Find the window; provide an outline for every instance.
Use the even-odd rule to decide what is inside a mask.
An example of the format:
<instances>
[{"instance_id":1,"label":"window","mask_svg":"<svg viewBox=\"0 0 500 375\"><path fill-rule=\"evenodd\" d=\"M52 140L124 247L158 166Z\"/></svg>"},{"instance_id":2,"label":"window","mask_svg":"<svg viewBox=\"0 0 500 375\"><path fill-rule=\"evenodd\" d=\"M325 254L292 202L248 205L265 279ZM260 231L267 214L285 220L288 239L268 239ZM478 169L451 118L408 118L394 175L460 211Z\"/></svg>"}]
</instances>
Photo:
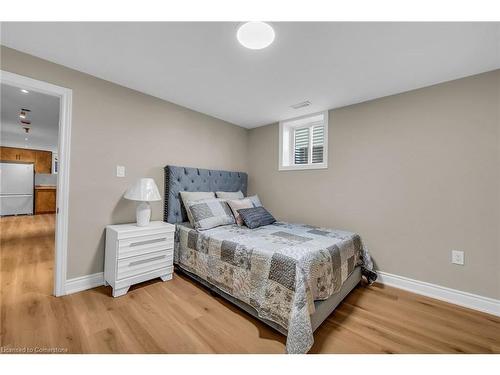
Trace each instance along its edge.
<instances>
[{"instance_id":1,"label":"window","mask_svg":"<svg viewBox=\"0 0 500 375\"><path fill-rule=\"evenodd\" d=\"M279 166L279 170L312 169L316 169L327 168L328 122L328 111L305 116L280 122L280 142L279 149L280 155Z\"/></svg>"}]
</instances>

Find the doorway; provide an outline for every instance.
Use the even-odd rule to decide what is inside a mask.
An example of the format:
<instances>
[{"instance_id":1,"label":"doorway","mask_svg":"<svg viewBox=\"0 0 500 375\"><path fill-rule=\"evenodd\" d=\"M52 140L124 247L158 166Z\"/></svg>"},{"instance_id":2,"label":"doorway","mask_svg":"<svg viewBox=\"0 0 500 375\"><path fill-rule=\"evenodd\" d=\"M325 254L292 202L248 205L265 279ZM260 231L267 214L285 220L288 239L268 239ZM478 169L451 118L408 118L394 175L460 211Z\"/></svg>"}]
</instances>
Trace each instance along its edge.
<instances>
[{"instance_id":1,"label":"doorway","mask_svg":"<svg viewBox=\"0 0 500 375\"><path fill-rule=\"evenodd\" d=\"M2 215L2 242L11 251L18 246L29 248L31 246L36 247L33 261L44 260L54 264L49 269L53 269L53 295L58 296L65 295L67 251L70 144L72 90L1 70L0 81L3 96L6 100L2 100L2 112L9 110L10 115L2 118L1 160L2 176L6 170L12 178L2 179L3 194L0 202ZM25 272L38 272L33 268L27 267ZM16 121L8 121L9 116L14 116ZM58 121L50 128L49 122ZM50 254L50 247L55 250ZM53 255L53 263L49 257ZM29 195L31 183L32 190Z\"/></svg>"}]
</instances>

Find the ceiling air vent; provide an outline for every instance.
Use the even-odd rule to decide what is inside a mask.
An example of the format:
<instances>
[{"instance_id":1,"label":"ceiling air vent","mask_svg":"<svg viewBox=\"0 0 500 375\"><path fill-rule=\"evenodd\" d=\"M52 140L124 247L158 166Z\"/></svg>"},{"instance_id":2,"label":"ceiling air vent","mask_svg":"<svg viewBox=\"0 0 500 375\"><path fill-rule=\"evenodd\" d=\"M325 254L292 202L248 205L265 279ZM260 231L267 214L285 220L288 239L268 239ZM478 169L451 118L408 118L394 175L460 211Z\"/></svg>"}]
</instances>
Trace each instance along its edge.
<instances>
[{"instance_id":1,"label":"ceiling air vent","mask_svg":"<svg viewBox=\"0 0 500 375\"><path fill-rule=\"evenodd\" d=\"M309 101L306 101L302 102L289 106L294 109L298 109L306 107L311 105L312 103Z\"/></svg>"}]
</instances>

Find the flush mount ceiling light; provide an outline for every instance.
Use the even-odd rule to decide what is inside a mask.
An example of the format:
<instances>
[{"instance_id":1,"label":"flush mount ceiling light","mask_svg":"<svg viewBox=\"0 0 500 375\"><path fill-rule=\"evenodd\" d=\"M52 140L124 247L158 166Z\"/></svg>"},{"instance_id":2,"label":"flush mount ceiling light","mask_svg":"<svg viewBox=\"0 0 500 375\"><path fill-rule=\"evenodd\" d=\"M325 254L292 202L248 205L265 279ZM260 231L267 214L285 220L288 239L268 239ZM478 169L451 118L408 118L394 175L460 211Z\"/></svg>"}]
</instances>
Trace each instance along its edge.
<instances>
[{"instance_id":1,"label":"flush mount ceiling light","mask_svg":"<svg viewBox=\"0 0 500 375\"><path fill-rule=\"evenodd\" d=\"M28 92L29 94L29 91L25 89L24 89L19 90L23 93L27 94Z\"/></svg>"},{"instance_id":2,"label":"flush mount ceiling light","mask_svg":"<svg viewBox=\"0 0 500 375\"><path fill-rule=\"evenodd\" d=\"M247 48L257 50L262 49L267 47L274 41L275 35L273 28L269 24L262 22L254 21L252 22L248 22L240 26L237 32L237 38L240 44Z\"/></svg>"}]
</instances>

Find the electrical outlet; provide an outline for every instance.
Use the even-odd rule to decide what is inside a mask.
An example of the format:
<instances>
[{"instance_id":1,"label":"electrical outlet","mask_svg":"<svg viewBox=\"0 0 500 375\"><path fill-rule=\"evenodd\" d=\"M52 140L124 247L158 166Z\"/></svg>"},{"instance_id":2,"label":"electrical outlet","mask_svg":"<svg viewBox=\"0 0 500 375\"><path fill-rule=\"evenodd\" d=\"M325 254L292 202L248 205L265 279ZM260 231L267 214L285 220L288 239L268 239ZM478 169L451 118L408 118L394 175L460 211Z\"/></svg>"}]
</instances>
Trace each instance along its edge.
<instances>
[{"instance_id":1,"label":"electrical outlet","mask_svg":"<svg viewBox=\"0 0 500 375\"><path fill-rule=\"evenodd\" d=\"M452 250L451 258L451 262L454 264L460 265L464 265L464 251Z\"/></svg>"},{"instance_id":2,"label":"electrical outlet","mask_svg":"<svg viewBox=\"0 0 500 375\"><path fill-rule=\"evenodd\" d=\"M125 167L123 166L117 165L116 168L116 176L119 177L125 177Z\"/></svg>"}]
</instances>

